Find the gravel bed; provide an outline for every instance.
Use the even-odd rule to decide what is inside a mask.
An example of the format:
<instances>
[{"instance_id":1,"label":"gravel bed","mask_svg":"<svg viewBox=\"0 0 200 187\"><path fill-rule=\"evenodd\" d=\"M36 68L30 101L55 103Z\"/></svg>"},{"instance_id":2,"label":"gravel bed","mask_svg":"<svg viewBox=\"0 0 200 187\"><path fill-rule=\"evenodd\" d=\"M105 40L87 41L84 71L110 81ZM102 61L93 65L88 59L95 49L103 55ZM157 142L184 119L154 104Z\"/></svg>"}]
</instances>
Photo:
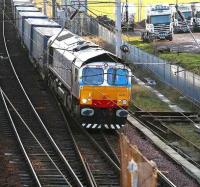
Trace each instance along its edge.
<instances>
[{"instance_id":1,"label":"gravel bed","mask_svg":"<svg viewBox=\"0 0 200 187\"><path fill-rule=\"evenodd\" d=\"M135 128L129 125L123 129L125 135L126 134L127 135L129 139L132 144L137 145L138 148L141 152L148 160L152 160L156 163L159 170L163 172L177 187L196 187L200 186L197 182L197 181L193 179L185 172L183 168L182 168L164 153L159 150L148 138L144 137L144 135Z\"/></svg>"},{"instance_id":2,"label":"gravel bed","mask_svg":"<svg viewBox=\"0 0 200 187\"><path fill-rule=\"evenodd\" d=\"M17 172L17 170L14 164L9 162L5 157L3 152L4 152L1 145L0 146L0 186L12 186L19 187L21 186L19 180Z\"/></svg>"}]
</instances>

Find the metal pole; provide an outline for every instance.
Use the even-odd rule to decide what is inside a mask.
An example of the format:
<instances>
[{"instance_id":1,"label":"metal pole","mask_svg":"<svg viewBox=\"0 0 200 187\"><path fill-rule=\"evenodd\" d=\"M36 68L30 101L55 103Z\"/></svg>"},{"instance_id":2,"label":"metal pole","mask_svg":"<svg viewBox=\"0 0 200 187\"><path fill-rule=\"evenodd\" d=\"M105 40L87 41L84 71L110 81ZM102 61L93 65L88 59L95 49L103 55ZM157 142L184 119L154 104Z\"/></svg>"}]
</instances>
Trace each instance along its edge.
<instances>
[{"instance_id":1,"label":"metal pole","mask_svg":"<svg viewBox=\"0 0 200 187\"><path fill-rule=\"evenodd\" d=\"M116 0L115 12L116 16L115 27L115 33L116 49L116 55L121 58L121 50L120 48L122 44L121 35L121 0Z\"/></svg>"},{"instance_id":2,"label":"metal pole","mask_svg":"<svg viewBox=\"0 0 200 187\"><path fill-rule=\"evenodd\" d=\"M138 0L138 22L142 21L141 20L141 14L142 4L142 0Z\"/></svg>"},{"instance_id":3,"label":"metal pole","mask_svg":"<svg viewBox=\"0 0 200 187\"><path fill-rule=\"evenodd\" d=\"M67 7L67 1L66 0L62 0L61 6L61 10L65 11L64 12L63 21L63 27L67 26L66 25L67 20L68 16Z\"/></svg>"},{"instance_id":4,"label":"metal pole","mask_svg":"<svg viewBox=\"0 0 200 187\"><path fill-rule=\"evenodd\" d=\"M56 14L56 0L52 0L52 17L55 18Z\"/></svg>"},{"instance_id":5,"label":"metal pole","mask_svg":"<svg viewBox=\"0 0 200 187\"><path fill-rule=\"evenodd\" d=\"M128 24L129 19L128 10L128 0L126 0L125 11L126 11L125 15L126 13L126 21Z\"/></svg>"},{"instance_id":6,"label":"metal pole","mask_svg":"<svg viewBox=\"0 0 200 187\"><path fill-rule=\"evenodd\" d=\"M44 14L47 15L47 0L43 0L43 4Z\"/></svg>"}]
</instances>

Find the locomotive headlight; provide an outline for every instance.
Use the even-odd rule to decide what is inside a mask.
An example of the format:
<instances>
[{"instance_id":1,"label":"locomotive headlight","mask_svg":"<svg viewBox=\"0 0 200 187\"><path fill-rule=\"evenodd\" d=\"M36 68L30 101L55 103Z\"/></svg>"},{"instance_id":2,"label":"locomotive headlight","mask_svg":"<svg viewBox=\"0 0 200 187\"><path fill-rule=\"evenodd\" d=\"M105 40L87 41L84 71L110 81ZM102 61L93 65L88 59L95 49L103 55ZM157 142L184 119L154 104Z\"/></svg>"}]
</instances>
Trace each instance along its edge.
<instances>
[{"instance_id":1,"label":"locomotive headlight","mask_svg":"<svg viewBox=\"0 0 200 187\"><path fill-rule=\"evenodd\" d=\"M125 105L127 104L127 100L122 100L122 104Z\"/></svg>"},{"instance_id":2,"label":"locomotive headlight","mask_svg":"<svg viewBox=\"0 0 200 187\"><path fill-rule=\"evenodd\" d=\"M93 101L89 98L83 98L82 100L81 98L81 103L84 104L91 104L92 102Z\"/></svg>"},{"instance_id":3,"label":"locomotive headlight","mask_svg":"<svg viewBox=\"0 0 200 187\"><path fill-rule=\"evenodd\" d=\"M86 99L82 99L82 103L86 104L88 100Z\"/></svg>"}]
</instances>

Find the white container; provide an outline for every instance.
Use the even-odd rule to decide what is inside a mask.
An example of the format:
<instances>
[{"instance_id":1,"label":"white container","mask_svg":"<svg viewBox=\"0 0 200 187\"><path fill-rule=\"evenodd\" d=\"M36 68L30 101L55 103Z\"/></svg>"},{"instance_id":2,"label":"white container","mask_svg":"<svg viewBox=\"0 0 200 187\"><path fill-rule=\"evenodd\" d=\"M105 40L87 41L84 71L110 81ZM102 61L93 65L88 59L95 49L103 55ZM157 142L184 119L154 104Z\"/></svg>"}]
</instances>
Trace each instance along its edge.
<instances>
[{"instance_id":1,"label":"white container","mask_svg":"<svg viewBox=\"0 0 200 187\"><path fill-rule=\"evenodd\" d=\"M11 0L11 6L13 11L14 4L17 3L25 4L28 3L32 3L32 1L30 0Z\"/></svg>"},{"instance_id":2,"label":"white container","mask_svg":"<svg viewBox=\"0 0 200 187\"><path fill-rule=\"evenodd\" d=\"M39 9L35 7L23 6L17 6L15 9L14 19L17 19L18 18L19 12L39 12Z\"/></svg>"},{"instance_id":3,"label":"white container","mask_svg":"<svg viewBox=\"0 0 200 187\"><path fill-rule=\"evenodd\" d=\"M15 19L15 11L16 7L20 6L27 7L34 7L34 4L33 4L29 2L14 2L12 6L12 12Z\"/></svg>"},{"instance_id":4,"label":"white container","mask_svg":"<svg viewBox=\"0 0 200 187\"><path fill-rule=\"evenodd\" d=\"M44 66L47 62L47 45L49 38L53 36L53 35L57 35L61 30L61 28L54 28L50 27L46 26L48 27L34 27L33 32L32 50L32 57L40 67L41 68L43 68L43 64Z\"/></svg>"},{"instance_id":5,"label":"white container","mask_svg":"<svg viewBox=\"0 0 200 187\"><path fill-rule=\"evenodd\" d=\"M40 12L19 12L18 17L18 19L16 19L16 26L18 29L19 34L21 38L23 38L24 30L24 20L29 18L40 19L47 19L49 18Z\"/></svg>"},{"instance_id":6,"label":"white container","mask_svg":"<svg viewBox=\"0 0 200 187\"><path fill-rule=\"evenodd\" d=\"M24 24L24 28L23 41L28 50L30 55L31 55L32 51L32 47L33 31L34 27L47 27L47 26L49 27L60 28L60 25L54 21L53 20L43 19L35 19L29 18L31 19L25 19Z\"/></svg>"}]
</instances>

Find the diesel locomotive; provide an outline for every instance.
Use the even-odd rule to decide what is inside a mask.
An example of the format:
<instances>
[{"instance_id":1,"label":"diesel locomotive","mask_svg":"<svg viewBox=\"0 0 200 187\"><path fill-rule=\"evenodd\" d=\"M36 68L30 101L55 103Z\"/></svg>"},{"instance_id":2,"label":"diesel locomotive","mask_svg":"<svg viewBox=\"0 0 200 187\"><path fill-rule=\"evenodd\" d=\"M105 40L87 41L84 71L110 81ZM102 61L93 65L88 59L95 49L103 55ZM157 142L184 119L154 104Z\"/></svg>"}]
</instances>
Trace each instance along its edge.
<instances>
[{"instance_id":1,"label":"diesel locomotive","mask_svg":"<svg viewBox=\"0 0 200 187\"><path fill-rule=\"evenodd\" d=\"M118 57L95 44L87 41L66 29L62 29L58 24L44 15L38 14L38 10L34 9L32 4L27 0L12 0L12 8L15 13L15 17L22 18L16 20L16 27L22 42L27 49L31 60L39 70L43 78L47 80L48 84L54 91L62 103L70 112L80 124L87 128L100 128L104 127L109 128L120 128L120 126L125 124L128 114L127 110L131 97L131 69ZM20 9L20 6L25 7Z\"/></svg>"}]
</instances>

